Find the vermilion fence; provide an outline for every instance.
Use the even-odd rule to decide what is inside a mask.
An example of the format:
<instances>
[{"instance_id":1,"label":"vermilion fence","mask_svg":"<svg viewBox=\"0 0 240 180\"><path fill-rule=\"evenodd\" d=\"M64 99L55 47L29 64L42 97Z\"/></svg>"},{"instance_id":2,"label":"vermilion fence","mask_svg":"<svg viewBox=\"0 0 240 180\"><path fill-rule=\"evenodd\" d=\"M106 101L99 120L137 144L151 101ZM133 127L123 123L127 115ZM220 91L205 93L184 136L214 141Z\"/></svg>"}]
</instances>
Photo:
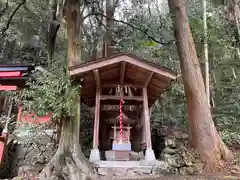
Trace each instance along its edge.
<instances>
[{"instance_id":1,"label":"vermilion fence","mask_svg":"<svg viewBox=\"0 0 240 180\"><path fill-rule=\"evenodd\" d=\"M21 124L22 123L35 124L33 125L47 123L51 120L52 114L53 113L49 113L43 116L39 116L35 113L34 112L28 113L30 112L25 112L23 111L21 106L19 106L18 111L17 121Z\"/></svg>"}]
</instances>

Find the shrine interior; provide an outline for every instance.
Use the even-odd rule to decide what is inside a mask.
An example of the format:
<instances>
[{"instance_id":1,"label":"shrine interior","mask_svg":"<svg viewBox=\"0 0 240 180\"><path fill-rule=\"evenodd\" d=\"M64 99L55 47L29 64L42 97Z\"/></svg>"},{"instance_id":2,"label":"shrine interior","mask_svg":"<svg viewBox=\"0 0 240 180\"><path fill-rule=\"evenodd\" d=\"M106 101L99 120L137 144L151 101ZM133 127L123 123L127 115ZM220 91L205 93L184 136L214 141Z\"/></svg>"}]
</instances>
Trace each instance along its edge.
<instances>
[{"instance_id":1,"label":"shrine interior","mask_svg":"<svg viewBox=\"0 0 240 180\"><path fill-rule=\"evenodd\" d=\"M142 117L141 119L143 108L141 104L133 101L126 100L123 105L122 109L123 133L123 141L132 145L129 149L135 152L139 152L145 148L146 144L145 135L144 122ZM120 128L119 130L120 125L119 120L120 116L119 112L120 110L120 106L116 104L117 102L112 101L111 105L107 104L101 103L100 107L101 111L100 113L99 136L99 149L104 155L104 152L112 149L112 144L120 142ZM101 92L105 95L108 94L115 95L119 93L121 88L124 92L124 96L129 96L130 94L135 96L139 96L142 94L141 89L137 88L133 88L126 86L124 87L106 88Z\"/></svg>"}]
</instances>

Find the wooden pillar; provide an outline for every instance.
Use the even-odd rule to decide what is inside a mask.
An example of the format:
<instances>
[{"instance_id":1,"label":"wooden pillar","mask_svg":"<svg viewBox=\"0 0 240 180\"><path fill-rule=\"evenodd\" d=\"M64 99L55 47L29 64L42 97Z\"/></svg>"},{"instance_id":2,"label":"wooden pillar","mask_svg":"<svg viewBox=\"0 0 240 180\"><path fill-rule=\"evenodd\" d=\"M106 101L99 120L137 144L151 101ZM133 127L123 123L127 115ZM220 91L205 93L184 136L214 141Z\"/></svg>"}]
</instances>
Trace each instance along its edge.
<instances>
[{"instance_id":1,"label":"wooden pillar","mask_svg":"<svg viewBox=\"0 0 240 180\"><path fill-rule=\"evenodd\" d=\"M127 140L129 144L130 142L130 129L129 124L127 127L128 139Z\"/></svg>"},{"instance_id":2,"label":"wooden pillar","mask_svg":"<svg viewBox=\"0 0 240 180\"><path fill-rule=\"evenodd\" d=\"M100 89L98 86L96 89L96 93L95 108L95 112L94 127L93 145L93 149L98 149L99 141L99 127L100 111Z\"/></svg>"},{"instance_id":3,"label":"wooden pillar","mask_svg":"<svg viewBox=\"0 0 240 180\"><path fill-rule=\"evenodd\" d=\"M114 129L114 133L113 142L116 143L116 135L117 137L116 130L116 124L115 122Z\"/></svg>"},{"instance_id":4,"label":"wooden pillar","mask_svg":"<svg viewBox=\"0 0 240 180\"><path fill-rule=\"evenodd\" d=\"M144 115L145 125L146 141L147 149L152 149L151 135L150 120L150 116L148 104L147 90L148 89L144 87L143 90L143 105Z\"/></svg>"}]
</instances>

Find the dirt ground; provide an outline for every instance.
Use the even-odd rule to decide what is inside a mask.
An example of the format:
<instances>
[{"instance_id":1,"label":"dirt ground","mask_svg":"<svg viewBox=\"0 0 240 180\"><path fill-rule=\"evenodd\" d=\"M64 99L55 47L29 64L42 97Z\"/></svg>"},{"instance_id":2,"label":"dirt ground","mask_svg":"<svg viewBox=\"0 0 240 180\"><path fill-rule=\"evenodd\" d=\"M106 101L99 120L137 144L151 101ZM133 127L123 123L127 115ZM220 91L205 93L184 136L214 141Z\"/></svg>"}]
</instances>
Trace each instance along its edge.
<instances>
[{"instance_id":1,"label":"dirt ground","mask_svg":"<svg viewBox=\"0 0 240 180\"><path fill-rule=\"evenodd\" d=\"M160 176L155 176L141 177L130 178L132 179L116 177L111 179L109 178L110 179L103 178L106 180L240 180L240 177L228 176L196 176L190 176L174 175L164 175Z\"/></svg>"}]
</instances>

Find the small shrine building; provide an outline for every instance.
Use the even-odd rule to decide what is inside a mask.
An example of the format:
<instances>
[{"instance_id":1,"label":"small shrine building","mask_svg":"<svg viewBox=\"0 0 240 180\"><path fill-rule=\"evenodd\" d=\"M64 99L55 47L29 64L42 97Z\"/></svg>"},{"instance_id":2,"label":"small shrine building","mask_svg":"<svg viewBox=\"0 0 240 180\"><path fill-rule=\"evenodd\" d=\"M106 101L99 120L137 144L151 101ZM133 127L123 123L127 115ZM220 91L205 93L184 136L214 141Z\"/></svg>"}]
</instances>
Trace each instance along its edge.
<instances>
[{"instance_id":1,"label":"small shrine building","mask_svg":"<svg viewBox=\"0 0 240 180\"><path fill-rule=\"evenodd\" d=\"M158 98L166 89L170 82L176 78L177 73L171 70L152 63L147 60L138 57L132 54L126 53L118 53L113 55L68 68L71 79L81 82L82 87L81 92L82 101L90 107L95 107L95 112L93 138L93 146L91 151L89 160L93 162L101 160L129 160L129 152L133 151L138 152L145 151L145 160L150 161L155 160L155 156L152 148L150 122L150 108ZM104 152L104 156L100 156L101 152Z\"/></svg>"}]
</instances>

